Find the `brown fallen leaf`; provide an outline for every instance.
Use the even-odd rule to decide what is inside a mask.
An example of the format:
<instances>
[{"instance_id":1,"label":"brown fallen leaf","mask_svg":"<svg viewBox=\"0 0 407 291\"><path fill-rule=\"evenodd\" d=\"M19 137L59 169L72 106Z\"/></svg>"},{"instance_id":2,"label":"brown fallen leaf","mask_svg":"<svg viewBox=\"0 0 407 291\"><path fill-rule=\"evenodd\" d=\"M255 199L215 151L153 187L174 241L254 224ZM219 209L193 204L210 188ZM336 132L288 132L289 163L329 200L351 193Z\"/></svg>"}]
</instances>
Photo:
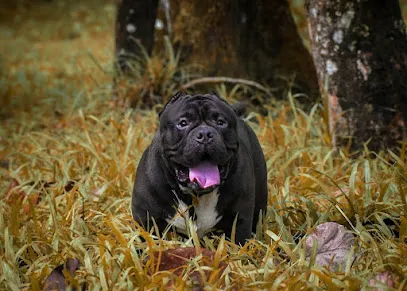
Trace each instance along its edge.
<instances>
[{"instance_id":1,"label":"brown fallen leaf","mask_svg":"<svg viewBox=\"0 0 407 291\"><path fill-rule=\"evenodd\" d=\"M314 241L318 244L316 256L316 264L329 267L333 271L337 270L346 260L346 258L354 241L354 236L343 226L334 222L327 222L317 226L315 231L309 235L309 236L306 240L306 255L308 260L310 257Z\"/></svg>"},{"instance_id":2,"label":"brown fallen leaf","mask_svg":"<svg viewBox=\"0 0 407 291\"><path fill-rule=\"evenodd\" d=\"M23 210L27 215L30 211L30 207L36 205L40 202L41 198L41 194L45 189L50 187L56 184L56 182L39 181L39 191L40 192L28 195L23 191L18 188L20 185L16 179L12 179L8 187L5 192L5 201L10 205L19 199L23 200L25 199L24 203L22 204ZM64 188L65 192L70 192L78 181L70 180L65 184ZM32 182L27 185L34 185L34 182Z\"/></svg>"},{"instance_id":3,"label":"brown fallen leaf","mask_svg":"<svg viewBox=\"0 0 407 291\"><path fill-rule=\"evenodd\" d=\"M67 182L64 187L65 192L68 192L72 190L78 181L76 180L71 180L67 181Z\"/></svg>"},{"instance_id":4,"label":"brown fallen leaf","mask_svg":"<svg viewBox=\"0 0 407 291\"><path fill-rule=\"evenodd\" d=\"M69 277L66 279L65 274L73 278L76 270L80 269L80 260L73 258L68 258L65 264L60 265L54 269L46 279L44 283L44 289L42 290L48 291L55 290L62 291L66 290L67 283L71 281ZM77 290L74 286L71 290Z\"/></svg>"},{"instance_id":5,"label":"brown fallen leaf","mask_svg":"<svg viewBox=\"0 0 407 291\"><path fill-rule=\"evenodd\" d=\"M66 192L68 192L72 190L78 181L79 180L68 180L64 186L65 193ZM41 190L43 190L55 185L56 183L55 181L51 181L51 182L41 180L39 183ZM32 181L31 185L35 184Z\"/></svg>"},{"instance_id":6,"label":"brown fallen leaf","mask_svg":"<svg viewBox=\"0 0 407 291\"><path fill-rule=\"evenodd\" d=\"M27 195L27 200L23 205L23 211L27 214L29 214L30 210L30 207L34 206L38 204L40 200L40 194L38 193L34 193L36 194Z\"/></svg>"},{"instance_id":7,"label":"brown fallen leaf","mask_svg":"<svg viewBox=\"0 0 407 291\"><path fill-rule=\"evenodd\" d=\"M5 195L5 201L9 204L21 197L25 197L26 195L26 193L24 191L17 189L19 185L18 181L16 179L12 179L8 187L5 192L4 197Z\"/></svg>"},{"instance_id":8,"label":"brown fallen leaf","mask_svg":"<svg viewBox=\"0 0 407 291\"><path fill-rule=\"evenodd\" d=\"M5 199L8 204L11 205L14 203L19 199L23 200L25 199L24 203L22 205L23 211L27 214L29 213L31 205L32 206L34 206L38 204L40 200L40 194L38 193L28 195L23 191L17 188L20 186L17 180L16 179L12 179L5 193Z\"/></svg>"},{"instance_id":9,"label":"brown fallen leaf","mask_svg":"<svg viewBox=\"0 0 407 291\"><path fill-rule=\"evenodd\" d=\"M187 247L185 248L179 248L171 249L161 252L161 257L159 266L157 271L172 271L176 276L180 276L188 265L189 261L197 256L196 248L192 247ZM215 252L204 248L201 249L202 253L201 265L207 266L214 267L214 260ZM201 273L197 271L195 271L188 275L194 285L194 289L196 288L200 289L204 284ZM217 278L219 278L222 274L227 265L225 262L220 262L217 270ZM154 262L157 263L160 255L160 253L155 251L154 256ZM169 282L167 286L167 290L173 290L174 286L173 287L174 282ZM206 278L209 278L211 271L207 270L204 271ZM216 270L212 271L213 272L216 272Z\"/></svg>"},{"instance_id":10,"label":"brown fallen leaf","mask_svg":"<svg viewBox=\"0 0 407 291\"><path fill-rule=\"evenodd\" d=\"M9 161L7 160L0 160L0 168L8 169L9 165Z\"/></svg>"}]
</instances>

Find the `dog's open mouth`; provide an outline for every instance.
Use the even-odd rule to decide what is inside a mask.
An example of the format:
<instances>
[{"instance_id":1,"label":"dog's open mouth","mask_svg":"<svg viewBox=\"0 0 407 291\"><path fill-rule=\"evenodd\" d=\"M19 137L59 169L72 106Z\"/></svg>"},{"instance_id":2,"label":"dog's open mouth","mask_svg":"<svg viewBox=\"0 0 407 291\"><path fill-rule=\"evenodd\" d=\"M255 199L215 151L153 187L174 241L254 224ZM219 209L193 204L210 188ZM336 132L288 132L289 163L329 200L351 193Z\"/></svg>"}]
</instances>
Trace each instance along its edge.
<instances>
[{"instance_id":1,"label":"dog's open mouth","mask_svg":"<svg viewBox=\"0 0 407 291\"><path fill-rule=\"evenodd\" d=\"M214 188L220 185L222 180L224 180L227 176L229 168L229 163L225 166L219 166L208 161L204 161L193 167L188 168L180 165L175 168L176 176L181 185L195 191L200 192L209 192Z\"/></svg>"},{"instance_id":2,"label":"dog's open mouth","mask_svg":"<svg viewBox=\"0 0 407 291\"><path fill-rule=\"evenodd\" d=\"M197 182L201 188L206 189L212 186L219 185L220 183L220 175L219 171L218 166L209 162L203 162L194 167L189 168L189 178L191 182Z\"/></svg>"}]
</instances>

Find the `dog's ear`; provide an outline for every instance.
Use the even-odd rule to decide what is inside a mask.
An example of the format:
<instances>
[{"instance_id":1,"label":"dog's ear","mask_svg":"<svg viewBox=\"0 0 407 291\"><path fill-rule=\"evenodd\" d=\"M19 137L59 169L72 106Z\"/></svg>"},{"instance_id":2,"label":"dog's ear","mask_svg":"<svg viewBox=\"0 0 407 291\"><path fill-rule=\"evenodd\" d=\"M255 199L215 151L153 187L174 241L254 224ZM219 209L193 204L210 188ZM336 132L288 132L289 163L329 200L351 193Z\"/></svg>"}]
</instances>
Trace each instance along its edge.
<instances>
[{"instance_id":1,"label":"dog's ear","mask_svg":"<svg viewBox=\"0 0 407 291\"><path fill-rule=\"evenodd\" d=\"M213 95L221 99L222 99L219 95L217 91L214 89L210 89L209 92L210 95Z\"/></svg>"},{"instance_id":2,"label":"dog's ear","mask_svg":"<svg viewBox=\"0 0 407 291\"><path fill-rule=\"evenodd\" d=\"M246 114L246 110L247 104L243 102L238 102L234 104L229 104L226 100L219 96L218 92L216 90L212 89L210 91L209 89L209 94L217 97L222 101L224 102L233 109L238 117L242 117Z\"/></svg>"},{"instance_id":3,"label":"dog's ear","mask_svg":"<svg viewBox=\"0 0 407 291\"><path fill-rule=\"evenodd\" d=\"M235 112L238 117L244 117L246 113L247 105L246 103L240 101L236 103L235 103L231 106Z\"/></svg>"},{"instance_id":4,"label":"dog's ear","mask_svg":"<svg viewBox=\"0 0 407 291\"><path fill-rule=\"evenodd\" d=\"M215 89L210 89L212 90L209 90L208 94L205 95L209 95L214 96L216 97L230 106L230 105L225 99L221 97Z\"/></svg>"},{"instance_id":5,"label":"dog's ear","mask_svg":"<svg viewBox=\"0 0 407 291\"><path fill-rule=\"evenodd\" d=\"M161 116L161 115L168 105L174 102L180 98L181 97L185 96L186 94L185 92L181 91L178 92L172 97L170 99L164 106L161 111L160 111L158 115Z\"/></svg>"}]
</instances>

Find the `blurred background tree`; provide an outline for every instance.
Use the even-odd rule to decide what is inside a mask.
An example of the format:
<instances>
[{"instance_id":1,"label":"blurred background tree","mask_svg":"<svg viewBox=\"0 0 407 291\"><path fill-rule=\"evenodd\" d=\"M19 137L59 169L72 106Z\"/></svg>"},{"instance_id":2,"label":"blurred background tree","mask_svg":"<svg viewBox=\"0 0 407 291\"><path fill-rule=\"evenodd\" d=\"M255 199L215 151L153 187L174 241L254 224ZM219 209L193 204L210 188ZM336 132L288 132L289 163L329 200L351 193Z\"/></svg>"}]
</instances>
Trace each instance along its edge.
<instances>
[{"instance_id":1,"label":"blurred background tree","mask_svg":"<svg viewBox=\"0 0 407 291\"><path fill-rule=\"evenodd\" d=\"M279 1L245 0L205 1L153 0L140 3L155 3L156 7L138 19L150 19L151 45L142 42L146 50L143 55L137 52L136 35L142 31L142 26L127 26L131 6L117 19L124 22L123 26L116 28L124 30L124 39L131 33L130 46L126 53L140 58L147 66L147 73L143 73L139 65L133 78L126 78L128 83L116 87L125 89L125 94L137 104L140 100L154 104L163 102L168 96L191 80L201 77L236 77L248 79L269 89L268 94L256 94L252 91L247 97L282 98L289 87L294 92L305 93L309 98L300 99L304 103L318 101L318 93L322 91L323 96L338 96L338 103L333 102L334 98L324 98L325 105L330 108L331 132L337 128L333 120L335 104L339 104L344 113L349 109L341 104L341 94L332 94L332 82L321 79L321 70L313 65L318 56L312 49L311 44L316 42L309 37L307 13L303 0ZM0 2L0 105L6 116L17 106L29 110L42 102L54 103L57 109L71 104L72 92L80 92L84 86L111 83L111 69L112 57L120 52L120 37L116 39L118 46L114 54L114 35L117 0L93 0L79 1L57 0L19 0ZM367 87L369 92L375 91L381 100L378 107L387 110L386 114L364 116L365 126L351 125L348 121L338 128L349 128L337 136L342 136L346 145L349 136L363 136L350 128L359 128L366 133L360 141L352 143L358 147L369 137L377 138L370 143L377 148L384 148L401 138L404 133L404 96L396 94L403 91L404 63L400 61L403 57L404 47L387 43L392 49L386 56L398 56L393 58L381 57L384 62L388 61L392 65L380 67L380 75L389 87ZM354 76L348 75L349 80L356 80L353 84L363 84L368 68L365 61L371 52L365 50L363 59L345 58L352 61ZM377 20L385 9L379 7L383 2L365 1L362 8L354 10L362 16L370 11ZM350 89L348 96L355 96L352 108L372 108L376 106L374 102ZM387 11L397 11L397 2L401 5L403 18L407 16L407 0L386 1L386 7L396 7ZM404 27L400 14L394 13L387 23L398 23L402 33ZM375 45L372 39L366 38L359 50ZM360 21L354 25L361 27L369 21L367 16ZM375 124L372 120L382 120L387 126ZM359 7L356 1L342 1ZM395 68L399 75L386 71ZM157 58L150 58L150 49ZM155 14L158 18L152 21L150 16ZM378 11L371 10L376 2ZM387 94L390 86L395 93ZM72 74L78 68L81 74ZM343 82L344 86L350 87L348 82ZM61 96L61 100L55 100L55 96ZM321 19L328 14L320 13ZM132 11L140 14L142 9ZM196 91L204 88L195 86ZM265 100L256 100L260 104Z\"/></svg>"},{"instance_id":2,"label":"blurred background tree","mask_svg":"<svg viewBox=\"0 0 407 291\"><path fill-rule=\"evenodd\" d=\"M161 23L164 33L170 37L175 48L182 51L181 63L197 65L202 75L235 77L252 79L275 88L285 88L281 80L285 80L291 91L305 93L313 101L320 91L326 103L333 145L350 145L352 149L362 149L365 142L369 141L369 147L374 150L399 147L397 141L405 139L405 121L407 117L407 91L404 84L407 77L407 35L398 0L381 1L377 0L350 0L344 1L322 0L311 0L307 2L308 12L303 14L297 3L291 3L291 9L288 1L247 0L199 1L164 0L144 1L120 0L116 25L116 53L120 59L121 69L125 69L123 59L140 56L143 49L145 54L151 55L154 46L159 50L161 34L154 34L154 24ZM304 18L309 23L308 38L303 28ZM302 40L294 22L293 13L303 35ZM304 44L311 48L313 59Z\"/></svg>"},{"instance_id":3,"label":"blurred background tree","mask_svg":"<svg viewBox=\"0 0 407 291\"><path fill-rule=\"evenodd\" d=\"M237 77L255 80L271 87L280 89L289 86L295 92L305 93L314 101L318 95L318 86L316 74L311 56L300 37L289 7L289 3L285 0L267 1L263 0L249 1L251 0L197 1L165 0L141 1L123 0L119 2L116 26L116 51L119 61L124 58L143 57L143 48L149 55L153 50L153 42L155 54L163 50L163 36L167 35L171 38L174 50L181 52L181 64L187 64L194 67L193 73L205 76L218 76ZM120 68L124 68L124 62L120 61ZM157 29L154 34L154 23Z\"/></svg>"}]
</instances>

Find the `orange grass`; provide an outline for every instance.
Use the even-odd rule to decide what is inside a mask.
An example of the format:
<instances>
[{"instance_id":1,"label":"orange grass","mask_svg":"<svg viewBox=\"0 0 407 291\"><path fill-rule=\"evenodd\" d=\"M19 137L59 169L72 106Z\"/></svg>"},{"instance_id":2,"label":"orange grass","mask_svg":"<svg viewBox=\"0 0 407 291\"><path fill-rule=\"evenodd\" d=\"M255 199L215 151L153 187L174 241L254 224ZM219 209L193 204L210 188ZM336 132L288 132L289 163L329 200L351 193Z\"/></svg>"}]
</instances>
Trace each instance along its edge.
<instances>
[{"instance_id":1,"label":"orange grass","mask_svg":"<svg viewBox=\"0 0 407 291\"><path fill-rule=\"evenodd\" d=\"M373 275L386 270L394 273L398 290L406 289L407 258L406 181L407 165L405 145L396 153L371 153L366 150L358 157L331 148L331 138L326 125L325 108L318 103L308 112L302 111L293 95L281 96L282 100L266 103L267 116L250 113L247 120L256 131L266 156L269 188L268 211L255 236L240 248L223 237L207 237L199 241L194 233L188 240L169 231L163 238L153 231L149 233L133 223L130 210L130 200L136 167L143 151L150 142L158 125L156 112L115 106L111 100L111 77L112 59L111 48L99 58L106 45L89 45L89 54L84 54L79 45L67 50L64 43L55 44L61 49L56 53L41 51L59 61L51 63L37 62L35 56L25 56L31 42L24 40L17 47L11 60L5 62L1 78L4 101L0 131L0 290L41 290L45 280L53 268L65 262L67 258L78 258L82 265L71 280L73 285L78 286L86 282L88 290L160 290L168 288L170 283L179 290L190 290L193 286L192 273L198 271L209 290L306 290L310 289L355 290L367 287ZM356 237L352 250L357 258L348 261L342 270L333 272L306 259L304 241L317 225L327 221L337 221L350 229ZM182 268L181 275L157 269L159 258L151 254L176 247L207 248L215 252L213 265L208 266L199 255ZM159 72L166 60L154 59L150 64L155 75L167 76L163 94L173 93L178 83L167 72ZM222 85L217 88L223 97L231 101L238 99L243 86L228 88ZM77 54L69 64L64 57L76 50ZM153 88L161 84L154 80L145 86ZM221 261L227 265L222 273L219 268ZM78 42L92 40L82 36ZM400 235L399 239L393 235L395 229ZM395 221L393 230L388 221ZM113 10L107 15L112 19Z\"/></svg>"}]
</instances>

